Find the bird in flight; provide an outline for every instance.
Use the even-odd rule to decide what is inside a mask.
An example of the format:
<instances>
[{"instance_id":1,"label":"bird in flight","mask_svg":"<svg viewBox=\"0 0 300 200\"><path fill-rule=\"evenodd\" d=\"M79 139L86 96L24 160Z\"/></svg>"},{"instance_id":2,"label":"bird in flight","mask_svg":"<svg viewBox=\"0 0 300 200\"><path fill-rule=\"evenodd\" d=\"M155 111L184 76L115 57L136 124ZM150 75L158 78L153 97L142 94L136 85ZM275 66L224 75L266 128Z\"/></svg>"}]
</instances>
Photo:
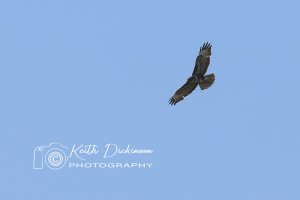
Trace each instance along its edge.
<instances>
[{"instance_id":1,"label":"bird in flight","mask_svg":"<svg viewBox=\"0 0 300 200\"><path fill-rule=\"evenodd\" d=\"M204 90L208 88L214 83L215 77L214 73L206 75L205 75L207 70L210 63L210 58L212 45L206 41L200 49L199 55L197 56L194 69L191 77L188 78L185 84L176 91L174 95L170 98L169 103L171 105L175 105L195 90L195 89L199 84L200 90Z\"/></svg>"}]
</instances>

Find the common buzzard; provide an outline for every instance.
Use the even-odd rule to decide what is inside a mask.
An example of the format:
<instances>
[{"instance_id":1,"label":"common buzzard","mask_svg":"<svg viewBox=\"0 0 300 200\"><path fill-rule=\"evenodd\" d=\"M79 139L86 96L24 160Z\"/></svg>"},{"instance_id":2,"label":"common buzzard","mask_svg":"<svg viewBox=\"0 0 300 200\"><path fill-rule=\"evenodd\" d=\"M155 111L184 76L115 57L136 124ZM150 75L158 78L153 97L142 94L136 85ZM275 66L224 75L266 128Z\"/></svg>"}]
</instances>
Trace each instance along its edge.
<instances>
[{"instance_id":1,"label":"common buzzard","mask_svg":"<svg viewBox=\"0 0 300 200\"><path fill-rule=\"evenodd\" d=\"M174 105L183 99L195 90L198 84L200 88L199 89L204 90L208 88L214 83L215 77L214 73L207 75L205 75L206 72L210 63L211 47L213 46L208 42L203 44L203 45L200 49L199 55L197 56L194 69L191 77L189 77L184 85L176 91L174 95L170 98L169 103L169 104Z\"/></svg>"}]
</instances>

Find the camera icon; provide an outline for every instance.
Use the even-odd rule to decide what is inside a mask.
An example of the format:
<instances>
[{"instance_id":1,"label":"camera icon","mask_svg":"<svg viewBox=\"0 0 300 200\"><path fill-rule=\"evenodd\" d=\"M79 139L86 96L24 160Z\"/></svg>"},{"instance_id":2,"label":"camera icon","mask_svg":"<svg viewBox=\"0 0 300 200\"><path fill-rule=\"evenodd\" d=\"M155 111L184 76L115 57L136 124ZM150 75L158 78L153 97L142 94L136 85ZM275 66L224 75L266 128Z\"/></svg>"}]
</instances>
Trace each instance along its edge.
<instances>
[{"instance_id":1,"label":"camera icon","mask_svg":"<svg viewBox=\"0 0 300 200\"><path fill-rule=\"evenodd\" d=\"M40 146L35 148L33 154L33 169L43 169L45 163L48 168L49 168L53 170L58 170L62 168L65 164L68 158L64 151L68 148L64 146L63 146L59 143L52 143L48 145L50 146Z\"/></svg>"}]
</instances>

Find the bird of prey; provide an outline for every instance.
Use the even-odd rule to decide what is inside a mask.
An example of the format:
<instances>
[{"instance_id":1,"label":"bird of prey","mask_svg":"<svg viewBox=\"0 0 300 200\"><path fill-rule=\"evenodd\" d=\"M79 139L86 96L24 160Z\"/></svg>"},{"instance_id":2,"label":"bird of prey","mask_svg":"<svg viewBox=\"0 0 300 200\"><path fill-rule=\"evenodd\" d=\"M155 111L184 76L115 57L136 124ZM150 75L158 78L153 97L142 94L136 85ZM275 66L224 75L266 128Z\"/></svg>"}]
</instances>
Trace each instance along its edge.
<instances>
[{"instance_id":1,"label":"bird of prey","mask_svg":"<svg viewBox=\"0 0 300 200\"><path fill-rule=\"evenodd\" d=\"M180 101L182 100L196 89L196 88L199 84L200 90L204 90L208 88L214 83L215 77L214 73L207 75L205 75L206 72L210 63L211 47L213 46L209 43L207 42L203 44L203 45L200 49L199 55L197 57L195 62L195 66L193 71L192 76L189 77L184 85L177 90L174 95L170 98L169 103L171 105L175 105Z\"/></svg>"}]
</instances>

